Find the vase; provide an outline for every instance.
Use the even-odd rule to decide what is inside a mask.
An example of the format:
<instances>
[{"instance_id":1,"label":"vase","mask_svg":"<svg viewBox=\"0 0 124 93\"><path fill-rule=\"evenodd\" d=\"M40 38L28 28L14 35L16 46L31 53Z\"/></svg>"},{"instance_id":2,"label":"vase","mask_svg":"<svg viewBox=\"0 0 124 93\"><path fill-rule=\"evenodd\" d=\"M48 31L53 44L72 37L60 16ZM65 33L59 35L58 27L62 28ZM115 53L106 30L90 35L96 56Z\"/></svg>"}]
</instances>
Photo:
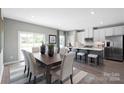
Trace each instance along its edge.
<instances>
[{"instance_id":1,"label":"vase","mask_svg":"<svg viewBox=\"0 0 124 93\"><path fill-rule=\"evenodd\" d=\"M54 53L54 48L49 48L48 51L48 55L51 57L53 57Z\"/></svg>"},{"instance_id":2,"label":"vase","mask_svg":"<svg viewBox=\"0 0 124 93\"><path fill-rule=\"evenodd\" d=\"M40 49L41 54L45 54L46 49L45 45L42 45Z\"/></svg>"}]
</instances>

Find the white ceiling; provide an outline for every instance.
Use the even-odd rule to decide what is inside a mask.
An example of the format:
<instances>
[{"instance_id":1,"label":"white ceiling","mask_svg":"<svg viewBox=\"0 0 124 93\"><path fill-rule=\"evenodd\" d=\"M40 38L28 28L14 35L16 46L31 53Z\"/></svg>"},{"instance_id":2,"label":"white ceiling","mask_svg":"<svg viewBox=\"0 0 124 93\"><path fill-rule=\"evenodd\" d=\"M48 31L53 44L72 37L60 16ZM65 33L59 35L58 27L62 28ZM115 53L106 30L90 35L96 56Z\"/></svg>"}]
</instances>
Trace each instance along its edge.
<instances>
[{"instance_id":1,"label":"white ceiling","mask_svg":"<svg viewBox=\"0 0 124 93\"><path fill-rule=\"evenodd\" d=\"M122 23L124 23L124 9L118 8L98 8L94 9L88 8L4 8L2 9L3 15L3 16L9 18L18 20L22 21L36 24L46 26L63 30L71 30L84 29L90 27L102 26L107 25Z\"/></svg>"}]
</instances>

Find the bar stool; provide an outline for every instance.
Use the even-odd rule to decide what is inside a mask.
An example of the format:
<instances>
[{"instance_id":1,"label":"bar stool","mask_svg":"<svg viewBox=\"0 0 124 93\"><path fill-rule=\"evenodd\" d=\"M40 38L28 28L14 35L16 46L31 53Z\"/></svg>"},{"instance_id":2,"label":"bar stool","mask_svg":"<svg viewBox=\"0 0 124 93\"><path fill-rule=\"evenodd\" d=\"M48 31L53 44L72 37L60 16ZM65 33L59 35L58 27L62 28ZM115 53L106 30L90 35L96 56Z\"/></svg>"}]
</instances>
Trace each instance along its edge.
<instances>
[{"instance_id":1,"label":"bar stool","mask_svg":"<svg viewBox=\"0 0 124 93\"><path fill-rule=\"evenodd\" d=\"M78 51L77 56L80 56L80 61L84 56L85 62L86 64L86 54L83 52L79 52Z\"/></svg>"},{"instance_id":2,"label":"bar stool","mask_svg":"<svg viewBox=\"0 0 124 93\"><path fill-rule=\"evenodd\" d=\"M97 67L98 63L98 55L94 54L88 54L88 64L92 63L94 59L94 62Z\"/></svg>"}]
</instances>

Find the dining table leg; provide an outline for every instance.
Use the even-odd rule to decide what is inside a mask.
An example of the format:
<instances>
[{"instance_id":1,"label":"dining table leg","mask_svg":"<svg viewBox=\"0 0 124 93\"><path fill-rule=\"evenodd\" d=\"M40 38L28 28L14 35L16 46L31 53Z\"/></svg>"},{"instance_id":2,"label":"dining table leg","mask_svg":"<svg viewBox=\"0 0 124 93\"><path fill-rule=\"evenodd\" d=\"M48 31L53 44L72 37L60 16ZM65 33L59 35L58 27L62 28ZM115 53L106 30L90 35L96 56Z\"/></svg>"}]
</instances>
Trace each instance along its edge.
<instances>
[{"instance_id":1,"label":"dining table leg","mask_svg":"<svg viewBox=\"0 0 124 93\"><path fill-rule=\"evenodd\" d=\"M50 68L49 65L46 69L46 82L47 84L51 84L51 77Z\"/></svg>"}]
</instances>

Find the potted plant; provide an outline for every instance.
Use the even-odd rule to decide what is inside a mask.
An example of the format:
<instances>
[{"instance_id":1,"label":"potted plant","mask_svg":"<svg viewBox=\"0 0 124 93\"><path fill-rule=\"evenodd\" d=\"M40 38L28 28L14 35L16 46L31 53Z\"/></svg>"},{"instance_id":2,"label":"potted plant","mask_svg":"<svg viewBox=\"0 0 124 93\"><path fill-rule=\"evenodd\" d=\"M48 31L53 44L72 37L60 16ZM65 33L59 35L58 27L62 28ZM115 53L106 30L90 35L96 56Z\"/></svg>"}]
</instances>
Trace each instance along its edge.
<instances>
[{"instance_id":1,"label":"potted plant","mask_svg":"<svg viewBox=\"0 0 124 93\"><path fill-rule=\"evenodd\" d=\"M43 41L42 43L42 47L41 45L40 50L41 54L45 54L46 48L45 44L44 43Z\"/></svg>"},{"instance_id":2,"label":"potted plant","mask_svg":"<svg viewBox=\"0 0 124 93\"><path fill-rule=\"evenodd\" d=\"M54 54L54 45L53 44L49 44L48 47L48 54L51 58Z\"/></svg>"}]
</instances>

